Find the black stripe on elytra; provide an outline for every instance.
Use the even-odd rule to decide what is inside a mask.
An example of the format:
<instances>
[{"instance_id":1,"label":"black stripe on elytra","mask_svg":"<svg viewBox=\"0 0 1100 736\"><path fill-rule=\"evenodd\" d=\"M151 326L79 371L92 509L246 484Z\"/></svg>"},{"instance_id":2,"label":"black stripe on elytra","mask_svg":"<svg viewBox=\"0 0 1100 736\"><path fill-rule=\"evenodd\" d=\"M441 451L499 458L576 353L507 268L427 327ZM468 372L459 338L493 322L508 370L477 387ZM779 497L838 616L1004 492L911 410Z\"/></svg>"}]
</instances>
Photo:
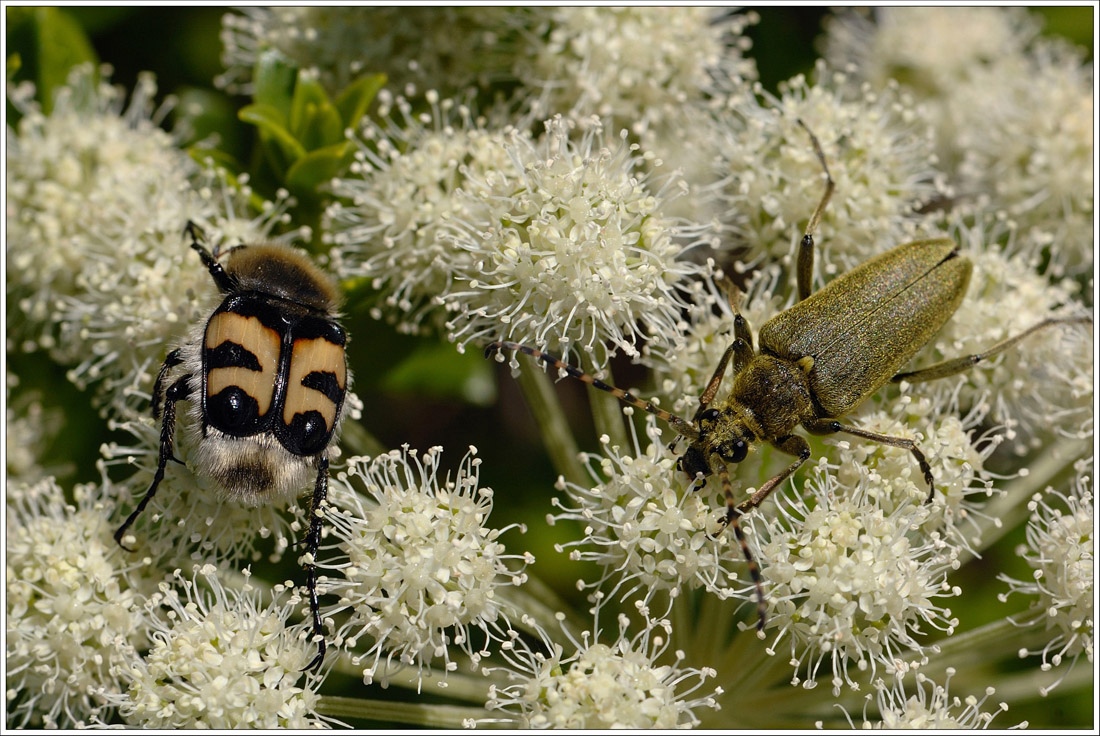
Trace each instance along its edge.
<instances>
[{"instance_id":1,"label":"black stripe on elytra","mask_svg":"<svg viewBox=\"0 0 1100 736\"><path fill-rule=\"evenodd\" d=\"M334 322L326 319L311 316L303 318L293 325L292 331L295 339L322 339L334 345L343 347L346 343L346 334L342 328Z\"/></svg>"},{"instance_id":2,"label":"black stripe on elytra","mask_svg":"<svg viewBox=\"0 0 1100 736\"><path fill-rule=\"evenodd\" d=\"M333 404L338 406L344 394L344 390L340 387L335 373L315 371L308 374L301 381L302 386L318 391L325 395Z\"/></svg>"},{"instance_id":3,"label":"black stripe on elytra","mask_svg":"<svg viewBox=\"0 0 1100 736\"><path fill-rule=\"evenodd\" d=\"M262 368L256 356L241 345L227 340L214 348L206 350L206 364L207 370L223 368L237 367L259 372Z\"/></svg>"},{"instance_id":4,"label":"black stripe on elytra","mask_svg":"<svg viewBox=\"0 0 1100 736\"><path fill-rule=\"evenodd\" d=\"M342 328L334 322L318 315L315 311L295 302L253 292L228 296L216 312L230 312L245 317L257 317L264 326L284 335L291 331L296 339L323 339L342 348L346 343L346 334Z\"/></svg>"}]
</instances>

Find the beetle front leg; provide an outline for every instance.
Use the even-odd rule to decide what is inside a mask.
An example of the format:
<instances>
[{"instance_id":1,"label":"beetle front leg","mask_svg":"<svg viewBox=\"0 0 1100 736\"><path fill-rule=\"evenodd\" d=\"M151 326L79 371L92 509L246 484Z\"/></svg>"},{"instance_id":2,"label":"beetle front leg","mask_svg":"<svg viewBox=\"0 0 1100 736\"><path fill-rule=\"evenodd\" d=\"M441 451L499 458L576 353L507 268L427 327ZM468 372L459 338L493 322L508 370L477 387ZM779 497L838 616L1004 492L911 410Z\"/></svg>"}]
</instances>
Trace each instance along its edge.
<instances>
[{"instance_id":1,"label":"beetle front leg","mask_svg":"<svg viewBox=\"0 0 1100 736\"><path fill-rule=\"evenodd\" d=\"M825 435L837 433L844 433L883 444L908 450L916 460L922 472L929 489L929 493L926 503L930 503L934 497L935 488L930 466L926 458L914 440L882 434L852 426L842 424L838 421L829 419L811 419L803 422L803 426L810 432L817 435Z\"/></svg>"},{"instance_id":2,"label":"beetle front leg","mask_svg":"<svg viewBox=\"0 0 1100 736\"><path fill-rule=\"evenodd\" d=\"M998 343L985 352L943 361L916 371L898 373L889 380L895 383L906 381L911 383L931 381L964 372L978 363L1004 352L1034 333L1046 328L1062 324L1092 324L1092 319L1089 315L1063 318L1048 318L1017 335Z\"/></svg>"},{"instance_id":3,"label":"beetle front leg","mask_svg":"<svg viewBox=\"0 0 1100 736\"><path fill-rule=\"evenodd\" d=\"M772 491L793 474L811 455L810 447L806 440L800 436L792 434L775 440L771 444L778 449L790 455L794 455L798 458L783 471L763 484L749 499L736 507L732 507L732 498L727 498L728 507L727 512L727 524L734 516L743 514L761 504Z\"/></svg>"}]
</instances>

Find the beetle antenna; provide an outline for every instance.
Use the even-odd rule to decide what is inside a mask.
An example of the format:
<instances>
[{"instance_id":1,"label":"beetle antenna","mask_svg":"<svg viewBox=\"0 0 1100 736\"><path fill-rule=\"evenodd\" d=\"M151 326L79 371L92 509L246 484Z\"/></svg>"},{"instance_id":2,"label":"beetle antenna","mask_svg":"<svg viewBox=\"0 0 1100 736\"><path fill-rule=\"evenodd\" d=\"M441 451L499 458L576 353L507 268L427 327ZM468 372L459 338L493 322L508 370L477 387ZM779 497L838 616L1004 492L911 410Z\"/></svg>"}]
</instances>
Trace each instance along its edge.
<instances>
[{"instance_id":1,"label":"beetle antenna","mask_svg":"<svg viewBox=\"0 0 1100 736\"><path fill-rule=\"evenodd\" d=\"M815 153L821 164L826 176L826 188L821 199L811 216L800 244L798 257L796 278L797 282L798 299L801 301L809 297L812 291L812 278L814 255L814 241L813 236L828 204L835 191L835 184L829 171L823 151L817 138L805 123L800 118L796 121L808 134Z\"/></svg>"},{"instance_id":2,"label":"beetle antenna","mask_svg":"<svg viewBox=\"0 0 1100 736\"><path fill-rule=\"evenodd\" d=\"M718 469L717 473L721 482L727 505L727 512L723 521L723 526L731 527L738 542L749 569L755 587L758 606L758 614L757 631L763 631L766 621L767 609L760 570L749 549L739 522L741 514L735 502L727 467L723 463Z\"/></svg>"},{"instance_id":3,"label":"beetle antenna","mask_svg":"<svg viewBox=\"0 0 1100 736\"><path fill-rule=\"evenodd\" d=\"M698 438L699 432L691 423L656 406L652 402L640 400L628 392L606 383L564 362L558 358L545 352L516 343L503 341L489 343L485 350L485 357L489 358L504 349L523 352L575 378L596 388L610 393L625 403L636 407L654 415L666 422L681 435L693 439Z\"/></svg>"}]
</instances>

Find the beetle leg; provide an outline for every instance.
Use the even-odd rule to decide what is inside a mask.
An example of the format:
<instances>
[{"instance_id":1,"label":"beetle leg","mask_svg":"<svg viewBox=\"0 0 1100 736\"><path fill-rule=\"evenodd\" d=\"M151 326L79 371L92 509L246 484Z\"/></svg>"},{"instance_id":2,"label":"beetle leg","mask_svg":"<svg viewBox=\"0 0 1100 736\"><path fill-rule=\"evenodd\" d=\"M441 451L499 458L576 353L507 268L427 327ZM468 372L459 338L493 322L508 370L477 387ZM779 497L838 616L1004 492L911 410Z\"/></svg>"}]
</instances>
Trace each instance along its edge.
<instances>
[{"instance_id":1,"label":"beetle leg","mask_svg":"<svg viewBox=\"0 0 1100 736\"><path fill-rule=\"evenodd\" d=\"M795 472L811 455L810 447L806 440L800 436L792 434L776 440L770 443L778 449L788 454L797 456L796 460L783 471L763 484L749 499L735 508L736 512L742 514L762 503L771 492ZM728 514L733 512L728 510Z\"/></svg>"},{"instance_id":2,"label":"beetle leg","mask_svg":"<svg viewBox=\"0 0 1100 736\"><path fill-rule=\"evenodd\" d=\"M856 427L842 424L838 421L827 419L811 419L803 422L803 426L811 433L819 435L825 435L841 432L883 444L909 450L919 465L925 480L929 488L929 495L925 503L930 503L934 497L935 488L930 466L925 456L913 439L897 437L874 432Z\"/></svg>"},{"instance_id":3,"label":"beetle leg","mask_svg":"<svg viewBox=\"0 0 1100 736\"><path fill-rule=\"evenodd\" d=\"M328 474L329 461L326 455L322 455L319 464L317 477L311 505L309 530L305 539L307 561L304 566L306 574L306 584L309 601L313 632L313 636L318 646L318 653L302 671L317 670L322 663L326 652L326 646L320 613L317 586L317 577L315 557L320 545L324 514L322 507L327 496Z\"/></svg>"},{"instance_id":4,"label":"beetle leg","mask_svg":"<svg viewBox=\"0 0 1100 736\"><path fill-rule=\"evenodd\" d=\"M650 402L638 399L628 392L608 384L576 368L545 352L526 346L511 342L492 342L485 348L486 359L503 349L523 352L575 378L596 388L610 393L625 403L634 406L654 415L671 425L676 432L692 439L698 438L700 432L691 423L656 406Z\"/></svg>"},{"instance_id":5,"label":"beetle leg","mask_svg":"<svg viewBox=\"0 0 1100 736\"><path fill-rule=\"evenodd\" d=\"M758 620L757 627L758 631L763 631L766 621L766 603L763 591L762 580L758 565L751 554L739 522L742 512L734 505L732 488L727 468L723 464L718 471L727 502L727 513L724 519L724 525L732 528L748 566L756 591L758 606Z\"/></svg>"},{"instance_id":6,"label":"beetle leg","mask_svg":"<svg viewBox=\"0 0 1100 736\"><path fill-rule=\"evenodd\" d=\"M738 342L736 339L725 351L704 391L699 398L699 407L694 416L693 423L697 425L701 414L703 413L713 400L717 392L726 370L729 360L735 353Z\"/></svg>"},{"instance_id":7,"label":"beetle leg","mask_svg":"<svg viewBox=\"0 0 1100 736\"><path fill-rule=\"evenodd\" d=\"M114 534L114 539L124 549L133 552L121 542L129 528L144 509L155 494L164 474L167 463L170 459L174 460L173 451L175 412L175 402L187 398L191 390L188 381L190 375L182 377L170 386L165 393L165 403L162 424L158 466L151 484L140 502Z\"/></svg>"},{"instance_id":8,"label":"beetle leg","mask_svg":"<svg viewBox=\"0 0 1100 736\"><path fill-rule=\"evenodd\" d=\"M161 388L169 370L183 362L180 349L175 349L168 354L158 373L158 375L155 381L151 401L151 413L155 420L160 418L159 406L161 398Z\"/></svg>"},{"instance_id":9,"label":"beetle leg","mask_svg":"<svg viewBox=\"0 0 1100 736\"><path fill-rule=\"evenodd\" d=\"M823 168L826 179L826 189L820 201L811 216L800 244L797 262L796 273L798 297L799 301L806 299L812 292L812 282L814 255L814 244L813 235L835 190L835 184L828 169L823 151L817 138L801 119L797 119L798 124L805 129L810 138L815 153Z\"/></svg>"},{"instance_id":10,"label":"beetle leg","mask_svg":"<svg viewBox=\"0 0 1100 736\"><path fill-rule=\"evenodd\" d=\"M1017 335L998 343L985 352L943 361L916 371L899 373L891 378L891 382L906 381L912 383L930 381L960 373L985 360L1004 352L1032 334L1045 328L1063 324L1092 324L1092 318L1087 316L1060 318L1048 318Z\"/></svg>"}]
</instances>

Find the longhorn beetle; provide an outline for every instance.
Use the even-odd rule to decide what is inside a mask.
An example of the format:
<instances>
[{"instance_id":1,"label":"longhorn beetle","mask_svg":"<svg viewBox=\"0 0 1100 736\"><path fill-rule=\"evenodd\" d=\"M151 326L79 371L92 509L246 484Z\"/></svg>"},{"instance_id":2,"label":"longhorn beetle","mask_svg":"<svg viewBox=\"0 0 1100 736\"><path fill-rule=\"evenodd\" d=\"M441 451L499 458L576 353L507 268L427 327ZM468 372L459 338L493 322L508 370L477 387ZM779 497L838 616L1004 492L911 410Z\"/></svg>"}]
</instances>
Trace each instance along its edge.
<instances>
[{"instance_id":1,"label":"longhorn beetle","mask_svg":"<svg viewBox=\"0 0 1100 736\"><path fill-rule=\"evenodd\" d=\"M758 349L754 350L751 330L731 299L734 310L733 338L699 399L699 407L690 422L593 377L545 352L512 342L492 342L484 351L487 358L503 349L519 351L664 420L690 443L676 465L701 488L712 473L719 477L727 504L723 525L732 527L753 578L758 602L758 630L765 628L766 608L760 574L740 528L739 517L759 505L812 455L808 442L793 431L798 425L815 435L843 433L910 451L918 465L929 488L928 502L935 496L931 467L914 440L872 432L839 421L888 382L923 382L957 374L1006 350L1037 331L1058 324L1091 324L1091 316L1049 318L981 353L944 361L916 371L898 372L916 352L932 338L956 310L966 293L972 267L950 238L925 239L901 245L866 262L811 294L815 231L836 188L815 135L800 120L825 173L826 189L810 218L799 247L796 268L798 302L765 323L758 334ZM739 504L734 497L727 466L744 460L752 443L766 442L797 459ZM712 406L731 359L733 363L733 385L727 397Z\"/></svg>"},{"instance_id":2,"label":"longhorn beetle","mask_svg":"<svg viewBox=\"0 0 1100 736\"><path fill-rule=\"evenodd\" d=\"M328 447L337 431L350 378L345 359L346 332L334 321L339 301L339 288L303 254L287 246L275 244L240 245L229 249L224 267L201 243L202 232L190 222L184 231L224 298L203 324L197 325L183 345L168 354L153 386L152 415L162 421L158 467L147 492L113 537L125 550L126 533L156 492L173 455L176 402L189 399L196 472L214 481L229 498L254 506L297 495L312 478L314 483L309 529L303 543L307 552L305 568L313 630L319 652L304 670L319 668L324 658L325 644L319 609L314 558L319 547L328 479ZM164 389L170 370L182 365L185 373Z\"/></svg>"}]
</instances>

